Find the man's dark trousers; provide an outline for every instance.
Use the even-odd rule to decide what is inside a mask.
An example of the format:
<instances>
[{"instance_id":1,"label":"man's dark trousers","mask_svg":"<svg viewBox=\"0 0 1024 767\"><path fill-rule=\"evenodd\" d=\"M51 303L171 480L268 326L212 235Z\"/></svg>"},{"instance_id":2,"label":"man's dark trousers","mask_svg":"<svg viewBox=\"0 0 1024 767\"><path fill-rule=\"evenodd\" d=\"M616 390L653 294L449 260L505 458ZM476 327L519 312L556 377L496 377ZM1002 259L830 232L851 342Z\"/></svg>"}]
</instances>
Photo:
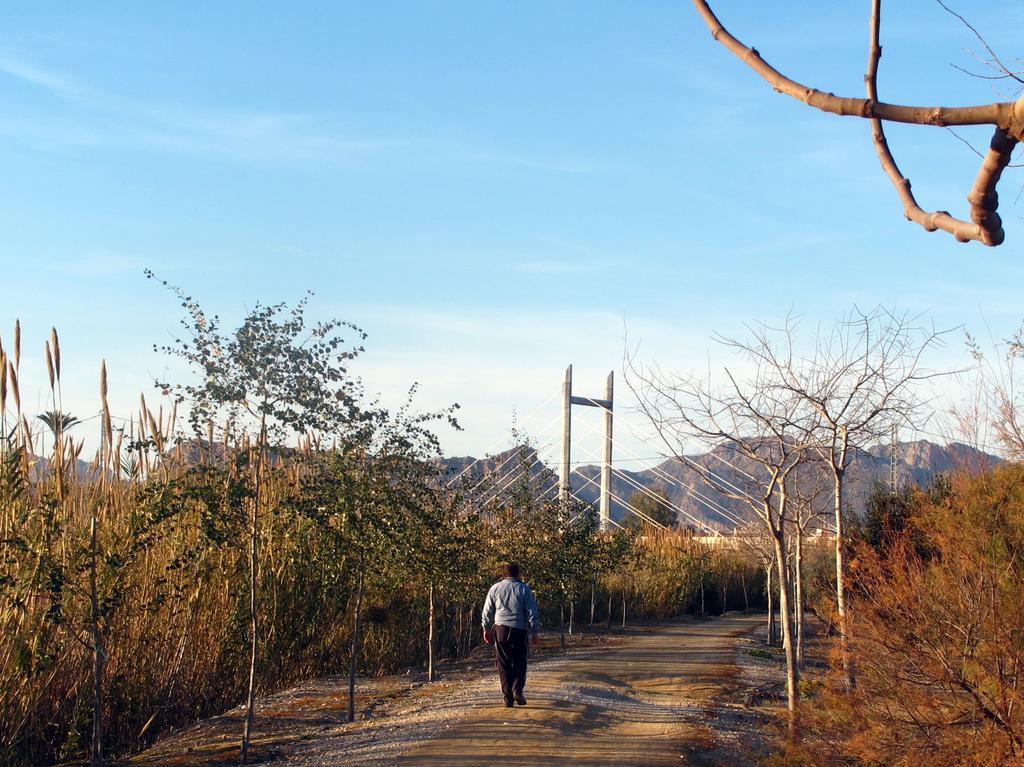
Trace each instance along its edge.
<instances>
[{"instance_id":1,"label":"man's dark trousers","mask_svg":"<svg viewBox=\"0 0 1024 767\"><path fill-rule=\"evenodd\" d=\"M500 680L502 693L506 701L510 701L515 693L522 693L526 678L528 647L528 630L499 625L494 625L494 634L496 653L496 662Z\"/></svg>"}]
</instances>

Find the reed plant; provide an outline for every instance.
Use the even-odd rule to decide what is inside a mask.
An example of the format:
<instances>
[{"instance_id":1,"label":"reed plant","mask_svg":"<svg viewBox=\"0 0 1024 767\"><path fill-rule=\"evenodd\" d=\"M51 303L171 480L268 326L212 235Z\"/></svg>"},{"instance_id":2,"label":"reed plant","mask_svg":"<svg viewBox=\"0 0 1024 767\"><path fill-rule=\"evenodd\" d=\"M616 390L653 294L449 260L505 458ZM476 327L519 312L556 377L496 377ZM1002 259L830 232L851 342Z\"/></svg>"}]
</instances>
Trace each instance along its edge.
<instances>
[{"instance_id":1,"label":"reed plant","mask_svg":"<svg viewBox=\"0 0 1024 767\"><path fill-rule=\"evenodd\" d=\"M11 345L0 353L0 763L18 767L129 753L142 748L167 731L312 676L350 674L354 677L418 665L433 671L441 658L470 654L479 643L479 605L500 560L514 556L536 585L547 625L558 625L581 604L592 585L603 596L629 592L629 617L663 617L692 608L695 546L685 533L606 536L595 531L592 510L581 509L572 523L535 488L522 488L485 508L463 489L439 481L439 449L432 429L452 412L415 415L408 406L392 413L357 401L357 386L334 387L353 427L345 431L305 418L311 389L283 387L270 412L296 417L288 434L250 429L237 409L195 408L197 388L153 406L141 397L138 411L121 420L109 410L107 365L100 364L99 417L79 421L62 409L60 340L55 330L44 344L50 400L46 419L33 418L22 403L21 330L17 324ZM209 319L195 306L188 316L210 328ZM249 327L255 342L273 329ZM92 430L98 447L85 461ZM330 353L351 353L334 344Z\"/></svg>"}]
</instances>

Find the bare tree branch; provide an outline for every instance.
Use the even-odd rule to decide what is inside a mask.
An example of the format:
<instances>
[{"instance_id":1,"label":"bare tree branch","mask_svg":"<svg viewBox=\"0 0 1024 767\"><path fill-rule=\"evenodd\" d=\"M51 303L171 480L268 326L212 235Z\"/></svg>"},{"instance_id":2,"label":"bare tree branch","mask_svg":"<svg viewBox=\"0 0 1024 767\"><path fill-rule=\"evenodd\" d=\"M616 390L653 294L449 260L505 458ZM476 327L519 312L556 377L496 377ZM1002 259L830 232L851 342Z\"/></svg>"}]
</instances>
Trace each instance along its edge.
<instances>
[{"instance_id":1,"label":"bare tree branch","mask_svg":"<svg viewBox=\"0 0 1024 767\"><path fill-rule=\"evenodd\" d=\"M905 216L928 231L942 230L951 234L960 242L975 240L990 246L1001 244L1005 237L1000 216L996 212L998 198L995 188L1003 169L1010 162L1010 154L1016 142L1009 139L1003 128L997 128L988 152L984 156L981 168L969 195L972 223L955 218L945 211L925 212L919 205L911 190L911 183L900 171L890 150L885 135L882 120L871 117L873 142L882 167L892 182L903 204ZM872 0L870 28L870 49L865 83L868 99L877 102L877 73L881 50L879 38L881 0Z\"/></svg>"},{"instance_id":2,"label":"bare tree branch","mask_svg":"<svg viewBox=\"0 0 1024 767\"><path fill-rule=\"evenodd\" d=\"M993 62L998 66L992 67L1003 73L995 79L1011 78L1024 85L1024 80L1015 72L1011 70L1006 66L984 38L974 26L968 22L964 16L953 10L941 0L935 0L944 10L958 19L965 26L971 31L988 52ZM984 77L979 75L974 76Z\"/></svg>"},{"instance_id":3,"label":"bare tree branch","mask_svg":"<svg viewBox=\"0 0 1024 767\"><path fill-rule=\"evenodd\" d=\"M997 211L998 201L996 187L1015 145L1024 138L1024 95L1017 101L958 107L935 106L923 107L885 103L877 99L877 66L881 51L878 44L879 0L873 0L871 22L871 51L865 80L868 98L837 97L788 78L765 61L756 49L745 45L726 30L705 0L694 0L694 4L715 38L775 89L819 110L843 116L854 116L871 120L875 147L883 168L895 187L902 203L906 217L929 231L944 230L961 242L978 241L989 246L1001 245L1005 237ZM946 127L957 125L993 125L996 129L968 197L971 222L957 219L945 211L924 212L913 196L910 183L899 170L885 139L882 121Z\"/></svg>"}]
</instances>

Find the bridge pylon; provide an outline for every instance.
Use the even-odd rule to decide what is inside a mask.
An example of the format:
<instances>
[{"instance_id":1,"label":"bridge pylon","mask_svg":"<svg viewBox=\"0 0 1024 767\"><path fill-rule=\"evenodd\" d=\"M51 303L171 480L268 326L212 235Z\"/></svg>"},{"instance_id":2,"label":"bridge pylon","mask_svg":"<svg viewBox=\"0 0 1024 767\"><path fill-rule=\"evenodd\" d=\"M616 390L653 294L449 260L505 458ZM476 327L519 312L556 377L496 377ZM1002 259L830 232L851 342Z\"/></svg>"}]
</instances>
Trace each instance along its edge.
<instances>
[{"instance_id":1,"label":"bridge pylon","mask_svg":"<svg viewBox=\"0 0 1024 767\"><path fill-rule=\"evenodd\" d=\"M568 365L562 387L562 404L563 424L561 461L559 477L560 498L564 507L568 507L571 495L571 470L572 406L577 405L601 408L604 412L605 435L601 472L599 518L601 530L607 530L610 523L611 474L613 437L614 371L610 371L606 381L605 398L599 399L573 395L572 365Z\"/></svg>"}]
</instances>

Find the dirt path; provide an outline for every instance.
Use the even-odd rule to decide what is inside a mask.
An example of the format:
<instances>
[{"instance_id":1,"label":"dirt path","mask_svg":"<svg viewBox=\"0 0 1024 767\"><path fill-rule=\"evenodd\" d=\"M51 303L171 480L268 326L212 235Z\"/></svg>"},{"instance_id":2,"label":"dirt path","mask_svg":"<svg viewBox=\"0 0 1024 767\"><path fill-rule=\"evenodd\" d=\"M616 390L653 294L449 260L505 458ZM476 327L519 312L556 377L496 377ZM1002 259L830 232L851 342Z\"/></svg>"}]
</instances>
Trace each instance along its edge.
<instances>
[{"instance_id":1,"label":"dirt path","mask_svg":"<svg viewBox=\"0 0 1024 767\"><path fill-rule=\"evenodd\" d=\"M710 704L728 694L735 672L732 638L761 624L760 617L734 617L721 620L672 624L631 638L621 645L569 663L540 664L528 677L528 707L509 710L499 706L496 688L482 706L476 707L450 729L412 749L396 763L408 767L473 767L502 763L543 766L572 765L579 767L686 764L681 753L692 751L691 764L707 760L699 753L717 739L707 722Z\"/></svg>"},{"instance_id":2,"label":"dirt path","mask_svg":"<svg viewBox=\"0 0 1024 767\"><path fill-rule=\"evenodd\" d=\"M491 670L421 688L400 706L354 730L310 742L294 750L281 763L290 767L323 767L342 763L364 767L469 767L507 763L524 767L591 766L629 766L744 764L734 723L745 716L732 700L739 684L735 662L737 638L757 628L762 617L734 615L719 619L683 622L629 631L618 645L590 649L532 664L527 683L527 707L503 708L496 676Z\"/></svg>"},{"instance_id":3,"label":"dirt path","mask_svg":"<svg viewBox=\"0 0 1024 767\"><path fill-rule=\"evenodd\" d=\"M526 688L527 707L503 708L493 664L482 657L446 671L434 685L406 675L367 680L362 687L360 720L350 724L343 722L344 679L319 679L259 701L254 749L259 761L282 767L334 767L340 764L362 767L472 767L507 763L525 766L632 767L667 765L746 765L753 715L740 704L748 688L735 662L747 654L736 646L763 622L763 616L733 614L722 618L631 629L613 640L573 647L567 653L532 660ZM236 710L161 740L153 749L134 758L132 765L225 765L235 763L242 711Z\"/></svg>"}]
</instances>

